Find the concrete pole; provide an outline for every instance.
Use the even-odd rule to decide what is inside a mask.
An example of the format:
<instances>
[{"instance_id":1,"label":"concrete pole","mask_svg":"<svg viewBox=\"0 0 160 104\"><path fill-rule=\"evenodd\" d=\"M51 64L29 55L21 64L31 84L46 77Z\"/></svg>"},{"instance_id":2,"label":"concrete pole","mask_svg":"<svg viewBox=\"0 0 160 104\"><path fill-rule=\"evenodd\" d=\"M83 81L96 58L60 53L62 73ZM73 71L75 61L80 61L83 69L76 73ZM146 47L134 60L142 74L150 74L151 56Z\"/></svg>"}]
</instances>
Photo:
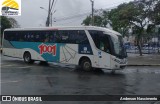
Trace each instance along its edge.
<instances>
[{"instance_id":1,"label":"concrete pole","mask_svg":"<svg viewBox=\"0 0 160 104\"><path fill-rule=\"evenodd\" d=\"M93 0L89 0L91 1L92 11L92 23L91 23L93 27L94 25L94 1Z\"/></svg>"},{"instance_id":2,"label":"concrete pole","mask_svg":"<svg viewBox=\"0 0 160 104\"><path fill-rule=\"evenodd\" d=\"M48 9L49 7L48 11L48 15L46 23L46 27L49 27L50 21L50 13L51 9L50 11L51 0L49 0L49 5Z\"/></svg>"}]
</instances>

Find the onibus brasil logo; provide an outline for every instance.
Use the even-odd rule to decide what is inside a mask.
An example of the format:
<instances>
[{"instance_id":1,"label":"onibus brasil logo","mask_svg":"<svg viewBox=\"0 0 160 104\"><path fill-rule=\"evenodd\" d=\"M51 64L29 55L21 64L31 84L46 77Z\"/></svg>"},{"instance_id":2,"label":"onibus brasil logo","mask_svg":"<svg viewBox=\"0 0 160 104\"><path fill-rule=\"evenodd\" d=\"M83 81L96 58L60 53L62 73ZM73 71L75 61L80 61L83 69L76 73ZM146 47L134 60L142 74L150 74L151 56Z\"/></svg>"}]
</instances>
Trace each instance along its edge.
<instances>
[{"instance_id":1,"label":"onibus brasil logo","mask_svg":"<svg viewBox=\"0 0 160 104\"><path fill-rule=\"evenodd\" d=\"M0 15L6 16L10 15L9 16L17 15L16 16L21 14L21 11L20 13L21 9L20 7L21 5L20 6L21 2L20 0L3 0L5 1L2 0L1 5L1 14Z\"/></svg>"}]
</instances>

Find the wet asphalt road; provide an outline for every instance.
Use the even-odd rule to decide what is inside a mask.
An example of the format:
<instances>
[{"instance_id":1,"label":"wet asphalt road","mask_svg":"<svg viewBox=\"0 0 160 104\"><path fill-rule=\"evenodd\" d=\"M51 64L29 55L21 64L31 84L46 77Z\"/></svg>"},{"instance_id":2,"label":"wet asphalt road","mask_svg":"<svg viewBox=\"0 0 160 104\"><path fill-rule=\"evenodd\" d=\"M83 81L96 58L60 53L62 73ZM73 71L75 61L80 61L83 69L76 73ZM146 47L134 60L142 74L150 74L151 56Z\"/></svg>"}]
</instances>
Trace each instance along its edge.
<instances>
[{"instance_id":1,"label":"wet asphalt road","mask_svg":"<svg viewBox=\"0 0 160 104\"><path fill-rule=\"evenodd\" d=\"M128 67L124 70L118 71L114 74L107 70L94 71L90 72L85 72L75 68L74 66L49 63L49 65L43 65L37 62L31 65L26 64L22 61L24 60L9 58L3 56L1 62L1 94L4 95L160 95L160 66L154 67ZM60 104L89 104L87 103L94 104L118 104L160 104L160 102L105 102L53 102ZM32 103L28 103L29 104L53 104L54 103L49 102L41 103L40 102L36 103ZM13 104L23 104L21 102ZM4 102L1 104L10 104Z\"/></svg>"}]
</instances>

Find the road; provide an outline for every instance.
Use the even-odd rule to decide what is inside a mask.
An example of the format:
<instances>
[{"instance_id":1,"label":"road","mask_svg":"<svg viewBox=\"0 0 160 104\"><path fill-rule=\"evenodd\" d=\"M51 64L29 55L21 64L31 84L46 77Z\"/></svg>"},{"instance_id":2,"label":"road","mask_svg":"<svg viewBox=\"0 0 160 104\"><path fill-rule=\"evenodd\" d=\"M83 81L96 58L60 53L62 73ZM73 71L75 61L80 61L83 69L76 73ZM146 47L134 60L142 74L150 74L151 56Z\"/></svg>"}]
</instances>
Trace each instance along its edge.
<instances>
[{"instance_id":1,"label":"road","mask_svg":"<svg viewBox=\"0 0 160 104\"><path fill-rule=\"evenodd\" d=\"M118 71L114 74L107 70L102 70L89 72L85 72L81 70L77 69L73 66L67 65L62 65L53 63L45 64L41 64L37 62L31 65L26 64L20 59L8 58L3 56L1 62L1 94L4 95L160 95L160 66L148 67L147 66L143 67L128 67L124 70ZM118 102L121 104L155 104L152 102L143 102L139 103L133 102L129 103L123 102ZM72 102L68 102L64 104L83 104L83 102L77 102L79 103ZM116 104L113 102L108 103L104 102L97 102L104 104ZM95 101L90 104L98 104ZM61 104L65 102L57 102ZM21 104L20 102L15 104ZM41 104L40 102L35 104ZM43 103L45 104L50 104L49 103ZM1 103L4 104L9 104L7 103ZM154 103L156 104L160 104L160 103Z\"/></svg>"}]
</instances>

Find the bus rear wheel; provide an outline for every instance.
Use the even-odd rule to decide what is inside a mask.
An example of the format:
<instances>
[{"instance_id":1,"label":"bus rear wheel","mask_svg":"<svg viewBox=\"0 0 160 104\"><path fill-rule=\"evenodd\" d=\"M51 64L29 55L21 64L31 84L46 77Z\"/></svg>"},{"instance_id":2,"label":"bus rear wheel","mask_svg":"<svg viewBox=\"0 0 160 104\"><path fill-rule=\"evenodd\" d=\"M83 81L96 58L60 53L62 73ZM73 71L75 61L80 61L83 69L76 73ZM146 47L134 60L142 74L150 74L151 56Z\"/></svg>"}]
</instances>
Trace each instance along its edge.
<instances>
[{"instance_id":1,"label":"bus rear wheel","mask_svg":"<svg viewBox=\"0 0 160 104\"><path fill-rule=\"evenodd\" d=\"M35 61L31 59L31 54L29 52L25 52L23 56L24 62L30 64L31 64Z\"/></svg>"},{"instance_id":2,"label":"bus rear wheel","mask_svg":"<svg viewBox=\"0 0 160 104\"><path fill-rule=\"evenodd\" d=\"M91 71L92 70L92 66L91 63L89 59L86 59L82 60L80 65L83 70L87 71Z\"/></svg>"}]
</instances>

